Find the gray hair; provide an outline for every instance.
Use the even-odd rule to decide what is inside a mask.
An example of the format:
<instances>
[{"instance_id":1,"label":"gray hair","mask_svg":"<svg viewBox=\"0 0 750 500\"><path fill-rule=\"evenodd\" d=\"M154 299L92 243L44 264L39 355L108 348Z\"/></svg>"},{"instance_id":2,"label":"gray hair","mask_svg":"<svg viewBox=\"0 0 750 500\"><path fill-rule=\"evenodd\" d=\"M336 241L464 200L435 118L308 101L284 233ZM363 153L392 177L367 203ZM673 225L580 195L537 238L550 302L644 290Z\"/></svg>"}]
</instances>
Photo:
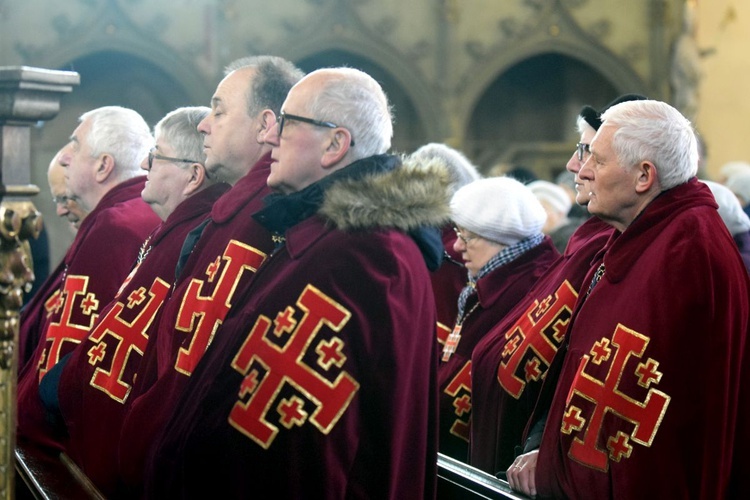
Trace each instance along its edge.
<instances>
[{"instance_id":1,"label":"gray hair","mask_svg":"<svg viewBox=\"0 0 750 500\"><path fill-rule=\"evenodd\" d=\"M142 175L140 164L153 145L154 141L149 128L142 116L134 110L118 106L105 106L86 112L80 116L79 122L90 121L90 125L87 142L91 150L91 157L97 157L103 154L110 154L115 159L115 179L120 181Z\"/></svg>"},{"instance_id":2,"label":"gray hair","mask_svg":"<svg viewBox=\"0 0 750 500\"><path fill-rule=\"evenodd\" d=\"M446 167L450 176L451 183L449 189L450 196L465 185L482 178L476 167L468 159L463 153L442 143L430 143L420 147L409 156L410 159L414 160L419 164L426 164L433 160L437 160Z\"/></svg>"},{"instance_id":3,"label":"gray hair","mask_svg":"<svg viewBox=\"0 0 750 500\"><path fill-rule=\"evenodd\" d=\"M254 117L264 109L271 109L277 117L281 110L282 105L291 87L304 76L304 72L287 60L276 56L262 55L244 57L231 62L225 69L225 76L237 70L248 68L254 68L256 72L246 92L246 99L248 106L248 116Z\"/></svg>"},{"instance_id":4,"label":"gray hair","mask_svg":"<svg viewBox=\"0 0 750 500\"><path fill-rule=\"evenodd\" d=\"M617 128L613 136L612 147L620 163L631 168L642 161L652 161L656 167L661 190L667 190L684 183L697 174L699 156L697 138L691 123L673 107L663 102L651 100L635 100L621 103L610 108L602 114L603 126L613 126Z\"/></svg>"},{"instance_id":5,"label":"gray hair","mask_svg":"<svg viewBox=\"0 0 750 500\"><path fill-rule=\"evenodd\" d=\"M173 110L160 120L154 128L155 136L164 140L174 149L176 157L193 160L201 164L205 164L205 156L203 148L203 134L197 130L198 124L212 111L207 107L199 106L197 107L183 107Z\"/></svg>"},{"instance_id":6,"label":"gray hair","mask_svg":"<svg viewBox=\"0 0 750 500\"><path fill-rule=\"evenodd\" d=\"M309 111L315 119L332 122L349 130L356 145L351 150L354 159L359 159L386 152L390 149L393 132L393 120L387 96L379 84L368 74L353 68L328 68L316 70L311 75L322 71L330 76L321 87L309 106Z\"/></svg>"}]
</instances>

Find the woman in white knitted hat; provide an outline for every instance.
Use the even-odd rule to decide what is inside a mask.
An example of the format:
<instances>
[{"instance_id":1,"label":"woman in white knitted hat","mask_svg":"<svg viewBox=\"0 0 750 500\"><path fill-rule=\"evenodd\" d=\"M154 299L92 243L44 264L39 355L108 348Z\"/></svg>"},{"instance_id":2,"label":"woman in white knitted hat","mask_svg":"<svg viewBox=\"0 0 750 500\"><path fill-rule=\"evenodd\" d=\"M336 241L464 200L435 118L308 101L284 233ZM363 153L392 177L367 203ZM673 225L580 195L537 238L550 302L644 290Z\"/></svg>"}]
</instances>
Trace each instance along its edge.
<instances>
[{"instance_id":1,"label":"woman in white knitted hat","mask_svg":"<svg viewBox=\"0 0 750 500\"><path fill-rule=\"evenodd\" d=\"M532 192L520 182L507 177L495 177L475 181L456 191L451 202L451 212L457 236L454 249L463 259L467 272L468 283L458 298L458 312L452 331L444 345L439 370L440 396L440 451L459 460L467 461L470 411L470 368L472 351L477 342L522 298L537 279L559 255L550 238L542 234L542 228L546 219L546 212Z\"/></svg>"}]
</instances>

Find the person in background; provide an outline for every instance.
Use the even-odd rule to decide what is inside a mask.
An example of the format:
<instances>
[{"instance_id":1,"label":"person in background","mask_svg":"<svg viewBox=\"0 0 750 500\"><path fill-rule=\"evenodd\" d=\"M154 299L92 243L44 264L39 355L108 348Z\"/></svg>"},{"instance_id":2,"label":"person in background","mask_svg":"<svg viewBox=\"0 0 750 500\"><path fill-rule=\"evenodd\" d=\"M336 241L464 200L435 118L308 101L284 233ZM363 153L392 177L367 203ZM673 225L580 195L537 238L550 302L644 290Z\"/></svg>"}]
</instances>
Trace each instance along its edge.
<instances>
[{"instance_id":1,"label":"person in background","mask_svg":"<svg viewBox=\"0 0 750 500\"><path fill-rule=\"evenodd\" d=\"M144 240L159 223L159 219L140 196L146 182L139 165L154 143L147 124L136 111L118 106L105 106L84 113L60 156L59 163L64 166L68 198L76 201L87 214L81 223L75 238L64 258L61 283L49 296L41 297L44 307L37 311L40 318L22 317L20 342L30 347L39 338L19 374L17 395L19 444L32 446L55 453L63 447L65 434L48 420L46 411L39 396L39 383L55 365L85 339L104 306L112 300L130 270Z\"/></svg>"},{"instance_id":2,"label":"person in background","mask_svg":"<svg viewBox=\"0 0 750 500\"><path fill-rule=\"evenodd\" d=\"M571 235L580 225L582 221L575 220L568 217L572 204L567 194L562 188L555 184L544 180L538 180L530 183L528 187L541 203L547 214L547 219L542 229L543 233L549 235L559 252L564 252L566 246Z\"/></svg>"},{"instance_id":3,"label":"person in background","mask_svg":"<svg viewBox=\"0 0 750 500\"><path fill-rule=\"evenodd\" d=\"M457 301L460 293L466 283L466 272L460 254L453 249L457 238L452 223L447 223L441 229L441 235L444 252L443 258L439 268L431 273L431 277L438 317L437 333L439 344L443 345L451 331L457 312ZM403 161L427 168L432 168L435 164L440 165L447 169L451 180L448 190L449 199L460 188L482 177L475 166L459 151L441 143L430 143L420 147Z\"/></svg>"},{"instance_id":4,"label":"person in background","mask_svg":"<svg viewBox=\"0 0 750 500\"><path fill-rule=\"evenodd\" d=\"M277 248L256 273L250 287L228 314L184 391L148 463L146 495L156 498L182 496L233 498L251 497L261 484L270 485L276 498L297 498L311 495L332 498L433 498L436 484L437 414L435 308L427 263L413 228L442 225L448 219L447 172L403 167L398 156L387 155L393 131L389 103L379 84L367 74L351 68L327 68L308 73L288 94L276 125L267 134L273 160L267 184L275 191L253 217L276 235ZM434 252L443 255L439 243Z\"/></svg>"},{"instance_id":5,"label":"person in background","mask_svg":"<svg viewBox=\"0 0 750 500\"><path fill-rule=\"evenodd\" d=\"M465 462L468 460L468 445L471 420L471 358L473 349L483 336L523 298L534 283L559 255L550 238L541 232L546 218L545 210L530 190L520 182L508 177L496 177L475 181L457 190L451 201L451 212L457 237L453 248L464 260L469 280L458 298L458 312L444 346L438 371L440 394L440 452Z\"/></svg>"},{"instance_id":6,"label":"person in background","mask_svg":"<svg viewBox=\"0 0 750 500\"><path fill-rule=\"evenodd\" d=\"M732 191L725 186L718 183L706 180L702 180L711 190L719 207L719 214L733 238L742 257L746 267L750 273L750 217L743 211L739 201Z\"/></svg>"},{"instance_id":7,"label":"person in background","mask_svg":"<svg viewBox=\"0 0 750 500\"><path fill-rule=\"evenodd\" d=\"M656 498L736 498L750 487L750 462L741 451L750 438L747 424L750 402L744 397L750 378L748 342L750 279L729 232L715 229L723 225L710 189L695 178L698 165L697 141L691 123L669 104L644 99L613 106L602 115L602 125L590 145L591 155L578 174L589 194L588 212L616 229L587 278L587 293L579 298L565 338L566 349L554 360L560 374L549 405L541 398L536 407L549 409L539 449L518 457L507 473L511 487L526 494L563 498L633 498L644 494Z\"/></svg>"},{"instance_id":8,"label":"person in background","mask_svg":"<svg viewBox=\"0 0 750 500\"><path fill-rule=\"evenodd\" d=\"M750 215L750 172L746 171L742 171L734 174L728 178L725 184L728 189L733 192L739 201L745 213Z\"/></svg>"},{"instance_id":9,"label":"person in background","mask_svg":"<svg viewBox=\"0 0 750 500\"><path fill-rule=\"evenodd\" d=\"M53 158L50 163L47 174L49 186L53 201L56 206L56 214L67 219L73 232L77 231L81 223L88 213L81 207L79 203L68 196L67 185L65 177L66 167L60 163L64 149L61 149Z\"/></svg>"}]
</instances>

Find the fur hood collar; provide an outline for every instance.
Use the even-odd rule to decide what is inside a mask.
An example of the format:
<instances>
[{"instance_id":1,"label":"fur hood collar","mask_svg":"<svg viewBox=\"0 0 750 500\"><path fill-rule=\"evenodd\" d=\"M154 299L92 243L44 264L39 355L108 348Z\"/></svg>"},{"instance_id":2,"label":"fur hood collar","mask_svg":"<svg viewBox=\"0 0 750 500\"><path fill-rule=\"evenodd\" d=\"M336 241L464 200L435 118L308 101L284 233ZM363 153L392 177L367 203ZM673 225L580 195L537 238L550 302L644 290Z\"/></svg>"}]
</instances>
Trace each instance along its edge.
<instances>
[{"instance_id":1,"label":"fur hood collar","mask_svg":"<svg viewBox=\"0 0 750 500\"><path fill-rule=\"evenodd\" d=\"M425 226L439 227L449 220L449 202L447 190L450 181L447 171L436 162L428 165L414 163L407 160L388 172L363 176L359 178L347 178L333 184L326 192L319 213L337 228L345 231L349 230L375 228L394 228L407 232Z\"/></svg>"},{"instance_id":2,"label":"fur hood collar","mask_svg":"<svg viewBox=\"0 0 750 500\"><path fill-rule=\"evenodd\" d=\"M390 155L379 155L357 161L299 192L288 195L273 194L265 199L266 207L253 217L271 231L280 234L310 216L317 213L337 229L345 231L382 228L393 228L408 232L427 226L439 227L449 220L449 197L447 189L450 183L449 174L443 165L437 161L419 164Z\"/></svg>"}]
</instances>

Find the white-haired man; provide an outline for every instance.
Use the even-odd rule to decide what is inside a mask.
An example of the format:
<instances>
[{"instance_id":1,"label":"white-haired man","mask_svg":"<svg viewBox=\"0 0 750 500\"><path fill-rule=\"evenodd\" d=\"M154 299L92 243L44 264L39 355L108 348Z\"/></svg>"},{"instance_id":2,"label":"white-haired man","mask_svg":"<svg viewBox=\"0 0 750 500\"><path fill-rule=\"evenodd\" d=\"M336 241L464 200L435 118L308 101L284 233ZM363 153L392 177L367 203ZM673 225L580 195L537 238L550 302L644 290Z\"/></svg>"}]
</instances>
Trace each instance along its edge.
<instances>
[{"instance_id":1,"label":"white-haired man","mask_svg":"<svg viewBox=\"0 0 750 500\"><path fill-rule=\"evenodd\" d=\"M273 147L269 185L277 192L254 217L277 236L278 247L256 273L248 293L232 309L187 386L162 439L156 444L147 484L148 495L209 495L243 499L256 493L261 483L278 498L320 497L425 498L434 495L436 464L436 375L435 308L426 261L408 231L444 222L447 212L446 173L402 168L397 157L384 154L390 147L392 125L387 98L378 84L366 74L350 68L315 70L293 87L284 103L278 122L265 138ZM442 255L440 238L433 250Z\"/></svg>"},{"instance_id":2,"label":"white-haired man","mask_svg":"<svg viewBox=\"0 0 750 500\"><path fill-rule=\"evenodd\" d=\"M140 166L148 172L148 179L140 195L163 221L145 240L133 268L113 300L103 308L86 339L68 357L63 359L42 381L42 393L46 408L58 408L68 436L66 451L105 496L117 495L119 486L117 457L121 425L132 388L140 371L142 356L153 344L152 334L156 331L157 317L174 281L176 265L186 234L207 217L214 203L230 186L207 178L205 173L202 135L195 126L210 112L206 107L186 107L169 112L155 127L155 145ZM56 390L45 390L50 383L57 384Z\"/></svg>"},{"instance_id":3,"label":"white-haired man","mask_svg":"<svg viewBox=\"0 0 750 500\"><path fill-rule=\"evenodd\" d=\"M558 385L553 396L537 459L519 456L514 469L534 468L530 475L509 475L513 487L529 494L570 498L594 497L715 498L735 497L748 488L748 462L740 447L748 442L746 385L748 380L747 346L749 295L747 273L732 238L724 228L709 188L695 179L698 165L698 144L690 122L666 103L646 100L617 104L602 115L603 124L590 144L591 155L578 174L589 197L588 211L615 228L597 267L590 275L587 293L580 298L567 334Z\"/></svg>"},{"instance_id":4,"label":"white-haired man","mask_svg":"<svg viewBox=\"0 0 750 500\"><path fill-rule=\"evenodd\" d=\"M112 299L129 271L143 241L160 220L140 197L145 181L139 164L154 143L149 128L141 116L133 110L116 106L107 106L84 113L68 144L63 148L59 162L66 168L67 194L88 213L64 259L65 268L61 285L45 300L41 322L31 318L28 324L37 324L37 332L21 327L21 337L38 335L39 341L19 375L18 390L18 424L19 441L27 440L39 445L58 449L60 440L52 439L38 393L39 382L52 367L83 340L104 306Z\"/></svg>"}]
</instances>

